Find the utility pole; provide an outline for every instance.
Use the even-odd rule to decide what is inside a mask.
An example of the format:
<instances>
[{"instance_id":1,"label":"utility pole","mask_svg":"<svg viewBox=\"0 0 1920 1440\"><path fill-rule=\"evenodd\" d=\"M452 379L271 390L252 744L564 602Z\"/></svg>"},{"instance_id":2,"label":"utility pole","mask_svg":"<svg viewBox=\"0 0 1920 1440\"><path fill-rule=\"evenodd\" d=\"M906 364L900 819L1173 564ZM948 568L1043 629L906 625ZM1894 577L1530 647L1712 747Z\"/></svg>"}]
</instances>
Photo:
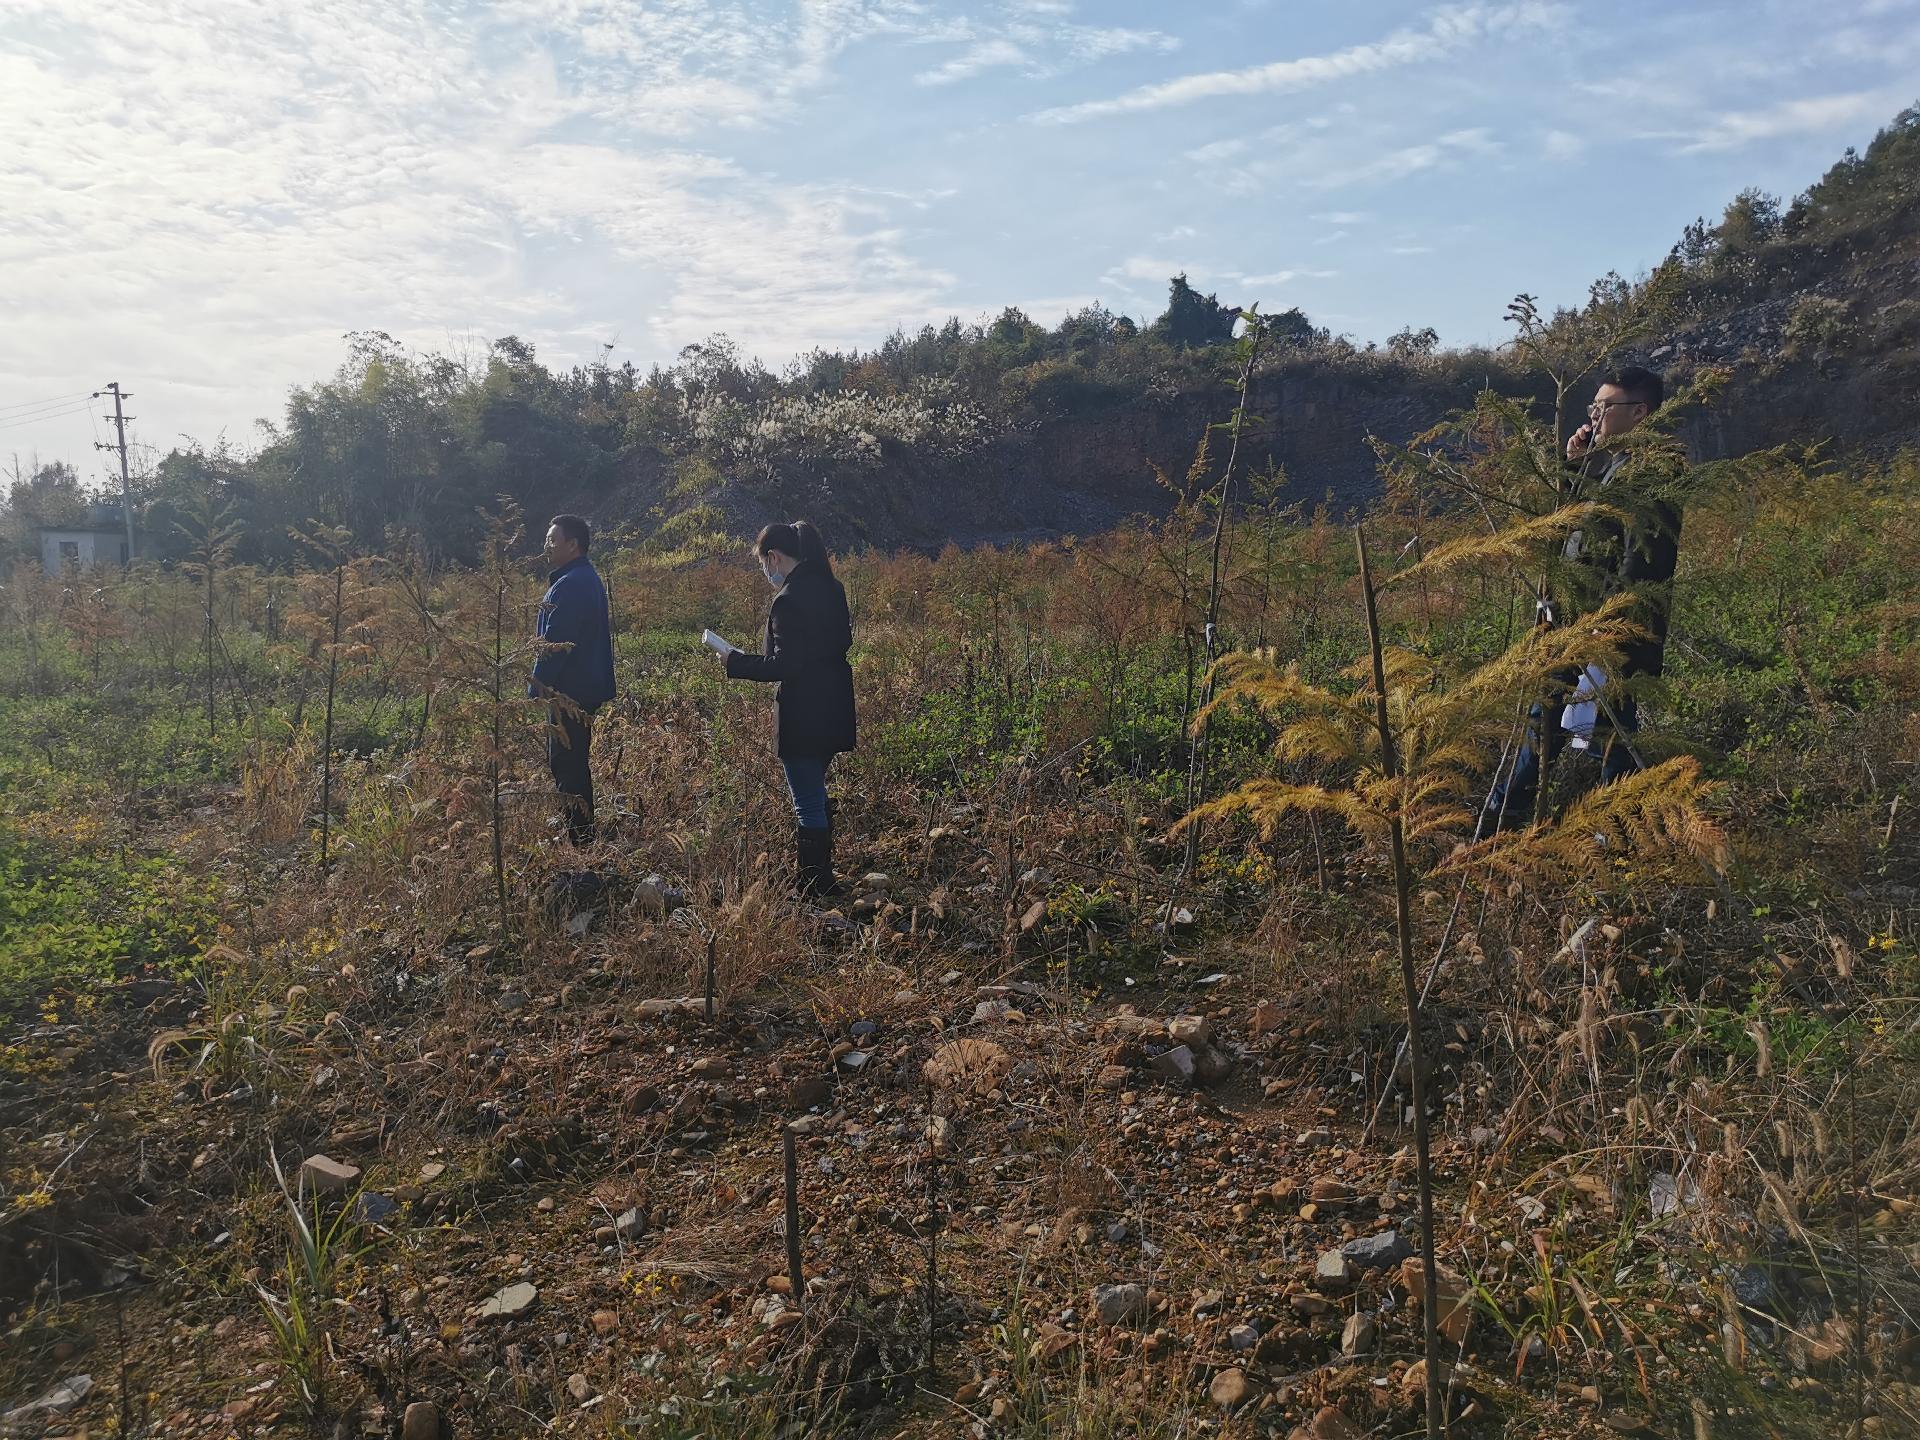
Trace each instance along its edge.
<instances>
[{"instance_id":1,"label":"utility pole","mask_svg":"<svg viewBox=\"0 0 1920 1440\"><path fill-rule=\"evenodd\" d=\"M96 449L117 450L123 485L123 512L126 533L127 563L130 568L135 556L135 534L128 457L124 426L126 418L123 413L122 402L132 396L120 389L119 382L108 382L103 392L94 392L94 399L106 392L114 397L117 444L95 443Z\"/></svg>"}]
</instances>

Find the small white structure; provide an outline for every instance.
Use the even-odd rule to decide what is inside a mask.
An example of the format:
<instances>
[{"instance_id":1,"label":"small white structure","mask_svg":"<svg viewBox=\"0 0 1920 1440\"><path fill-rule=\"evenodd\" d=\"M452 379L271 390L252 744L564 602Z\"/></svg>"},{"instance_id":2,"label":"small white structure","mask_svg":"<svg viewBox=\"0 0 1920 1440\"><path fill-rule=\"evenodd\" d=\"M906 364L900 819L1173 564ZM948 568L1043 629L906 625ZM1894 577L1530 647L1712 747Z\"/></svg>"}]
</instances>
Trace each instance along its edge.
<instances>
[{"instance_id":1,"label":"small white structure","mask_svg":"<svg viewBox=\"0 0 1920 1440\"><path fill-rule=\"evenodd\" d=\"M85 570L100 566L123 566L129 563L127 532L119 511L115 507L92 506L85 523L73 526L42 526L36 532L44 572L55 579L74 570Z\"/></svg>"}]
</instances>

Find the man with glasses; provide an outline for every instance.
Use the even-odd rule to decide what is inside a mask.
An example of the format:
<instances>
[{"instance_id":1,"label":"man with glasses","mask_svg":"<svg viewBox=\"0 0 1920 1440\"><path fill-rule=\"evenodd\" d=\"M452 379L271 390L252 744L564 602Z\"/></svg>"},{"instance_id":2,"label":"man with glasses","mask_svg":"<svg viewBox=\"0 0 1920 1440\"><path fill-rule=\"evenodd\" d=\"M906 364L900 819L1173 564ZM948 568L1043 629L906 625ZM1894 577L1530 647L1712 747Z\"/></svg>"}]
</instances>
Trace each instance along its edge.
<instances>
[{"instance_id":1,"label":"man with glasses","mask_svg":"<svg viewBox=\"0 0 1920 1440\"><path fill-rule=\"evenodd\" d=\"M1640 766L1632 744L1637 728L1637 706L1628 681L1661 674L1681 516L1669 495L1672 477L1667 455L1632 450L1621 442L1664 403L1663 377L1641 366L1628 366L1605 374L1588 412L1588 421L1567 440L1566 458L1573 475L1565 502L1600 501L1624 512L1627 521L1602 521L1571 533L1562 547L1560 571L1569 593L1559 606L1543 594L1538 606L1541 624L1563 623L1617 593L1632 592L1638 597L1633 618L1648 634L1628 647L1617 677L1594 668L1564 677L1565 690L1532 707L1526 736L1509 776L1499 778L1486 803L1490 821L1500 827L1531 822L1543 769L1550 768L1564 743L1582 751L1600 746L1600 766L1583 774L1604 784Z\"/></svg>"}]
</instances>

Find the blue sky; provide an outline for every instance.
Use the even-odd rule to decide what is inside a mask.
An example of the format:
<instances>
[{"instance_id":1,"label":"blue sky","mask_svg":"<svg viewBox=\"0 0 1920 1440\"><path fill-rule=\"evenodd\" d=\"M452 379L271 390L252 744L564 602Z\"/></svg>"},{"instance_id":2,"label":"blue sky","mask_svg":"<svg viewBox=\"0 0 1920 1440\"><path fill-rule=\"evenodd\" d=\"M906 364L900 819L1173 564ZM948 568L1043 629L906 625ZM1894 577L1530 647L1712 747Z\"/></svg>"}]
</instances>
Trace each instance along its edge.
<instances>
[{"instance_id":1,"label":"blue sky","mask_svg":"<svg viewBox=\"0 0 1920 1440\"><path fill-rule=\"evenodd\" d=\"M1684 224L1750 184L1791 195L1920 95L1920 0L1714 0L1579 6L1554 0L1443 4L1222 0L1176 6L1079 0L508 0L478 8L434 0L0 0L0 276L0 457L65 457L95 476L101 407L83 393L116 378L134 393L139 440L162 451L183 436L257 444L256 418L278 416L288 387L332 372L349 329L383 329L416 347L473 352L484 337L518 332L559 364L611 351L644 366L720 330L775 367L811 346L875 345L890 329L1019 305L1047 323L1094 300L1145 319L1159 312L1173 270L1229 302L1291 307L1363 340L1431 324L1448 344L1501 340L1504 303L1519 290L1572 302L1606 269L1635 273L1661 258Z\"/></svg>"}]
</instances>

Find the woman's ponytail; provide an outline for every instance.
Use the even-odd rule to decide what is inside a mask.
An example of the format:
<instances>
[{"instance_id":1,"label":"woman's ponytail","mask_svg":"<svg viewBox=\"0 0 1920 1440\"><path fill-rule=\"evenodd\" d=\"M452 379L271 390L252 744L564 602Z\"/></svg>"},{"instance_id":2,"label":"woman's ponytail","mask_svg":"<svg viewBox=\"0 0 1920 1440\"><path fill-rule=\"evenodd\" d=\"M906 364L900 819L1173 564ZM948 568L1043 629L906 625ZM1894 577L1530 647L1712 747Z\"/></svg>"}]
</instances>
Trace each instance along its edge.
<instances>
[{"instance_id":1,"label":"woman's ponytail","mask_svg":"<svg viewBox=\"0 0 1920 1440\"><path fill-rule=\"evenodd\" d=\"M755 552L763 556L774 549L789 555L799 562L812 563L829 576L833 573L829 554L817 530L806 520L797 520L787 524L775 524L764 527L755 541Z\"/></svg>"},{"instance_id":2,"label":"woman's ponytail","mask_svg":"<svg viewBox=\"0 0 1920 1440\"><path fill-rule=\"evenodd\" d=\"M815 527L807 520L795 520L791 526L799 546L796 556L799 560L814 563L827 574L832 575L831 560L823 541Z\"/></svg>"}]
</instances>

